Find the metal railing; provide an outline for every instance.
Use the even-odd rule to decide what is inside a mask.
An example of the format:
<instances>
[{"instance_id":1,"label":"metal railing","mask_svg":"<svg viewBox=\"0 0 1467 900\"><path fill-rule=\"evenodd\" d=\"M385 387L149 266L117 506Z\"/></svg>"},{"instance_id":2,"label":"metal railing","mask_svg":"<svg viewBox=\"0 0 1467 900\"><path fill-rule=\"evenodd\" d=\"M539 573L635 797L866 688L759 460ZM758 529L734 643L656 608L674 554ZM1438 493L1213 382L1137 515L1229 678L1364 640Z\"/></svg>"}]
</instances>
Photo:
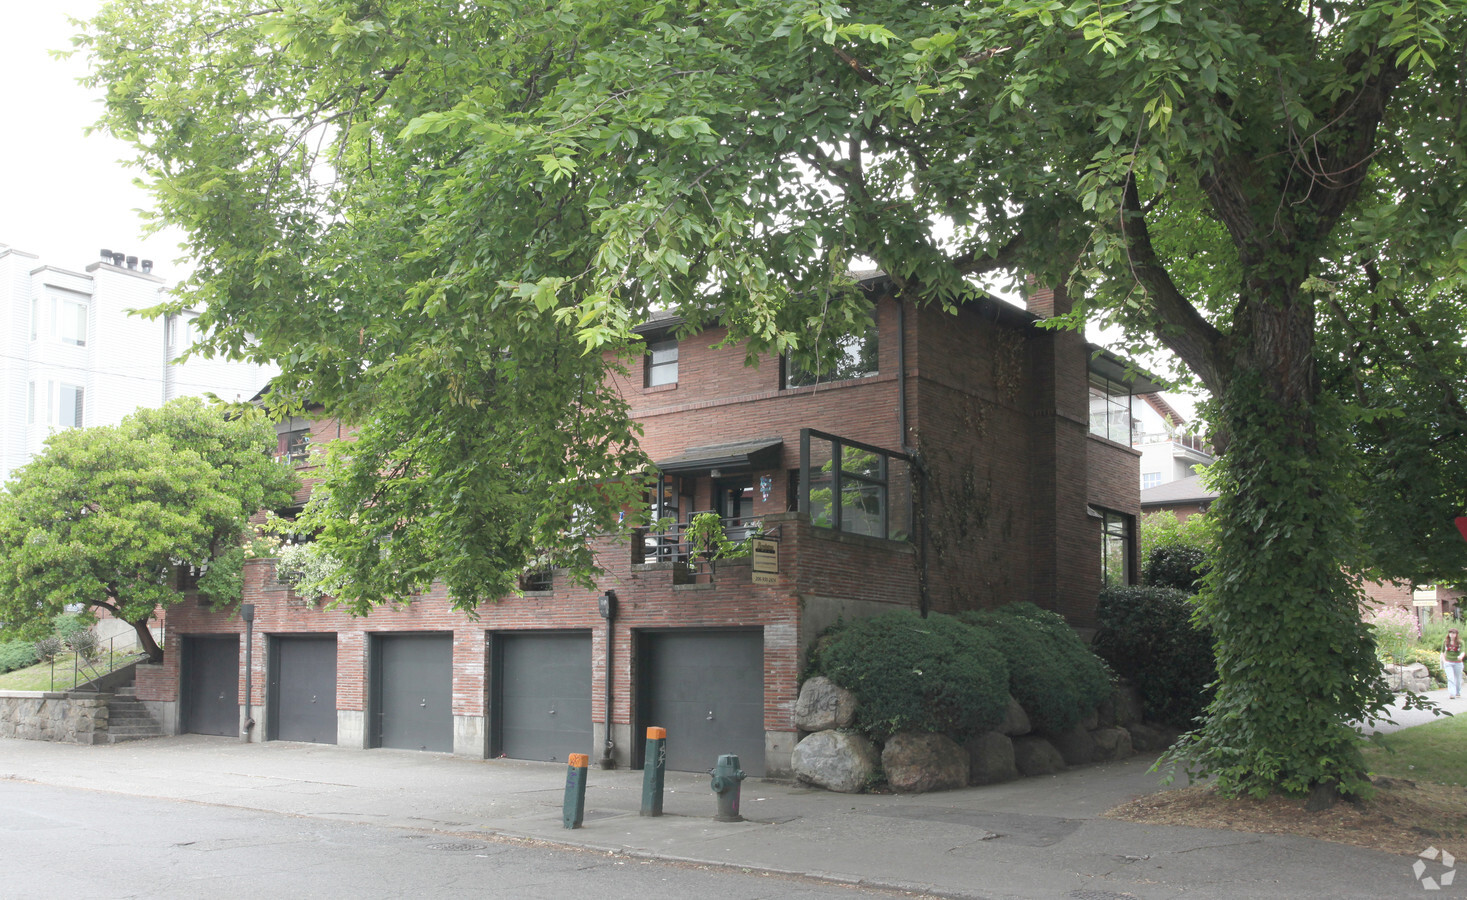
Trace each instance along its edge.
<instances>
[{"instance_id":1,"label":"metal railing","mask_svg":"<svg viewBox=\"0 0 1467 900\"><path fill-rule=\"evenodd\" d=\"M87 657L82 653L73 650L72 668L70 686L65 689L74 691L99 690L88 686L118 669L147 658L148 654L137 646L136 639L130 636L125 637L122 651L117 648L118 638L114 637L107 639L105 653L99 643L95 656ZM50 659L50 691L56 691L56 657ZM130 651L126 649L130 644L132 648ZM65 667L61 670L64 678Z\"/></svg>"},{"instance_id":2,"label":"metal railing","mask_svg":"<svg viewBox=\"0 0 1467 900\"><path fill-rule=\"evenodd\" d=\"M691 519L712 510L690 513L688 522L679 522L658 530L643 528L635 529L632 544L632 564L667 562L675 564L675 583L679 572L691 582L707 570L710 548L697 545L696 537L690 534ZM724 517L720 519L726 539L737 545L762 531L762 519L757 517Z\"/></svg>"}]
</instances>

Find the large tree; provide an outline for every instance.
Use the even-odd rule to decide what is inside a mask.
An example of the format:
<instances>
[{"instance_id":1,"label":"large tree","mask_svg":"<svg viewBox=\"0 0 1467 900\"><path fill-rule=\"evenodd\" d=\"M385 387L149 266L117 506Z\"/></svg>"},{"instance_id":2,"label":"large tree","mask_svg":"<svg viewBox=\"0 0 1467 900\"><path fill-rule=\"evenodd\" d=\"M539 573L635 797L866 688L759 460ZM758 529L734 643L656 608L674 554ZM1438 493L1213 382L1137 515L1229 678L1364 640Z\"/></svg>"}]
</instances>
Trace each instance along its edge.
<instances>
[{"instance_id":1,"label":"large tree","mask_svg":"<svg viewBox=\"0 0 1467 900\"><path fill-rule=\"evenodd\" d=\"M1450 506L1439 477L1460 444L1459 360L1464 249L1464 0L1184 0L947 2L782 0L492 0L471 4L415 0L116 0L82 36L108 97L103 127L136 143L162 218L186 228L211 345L281 359L283 397L310 397L363 423L365 439L330 489L338 509L372 508L330 537L361 603L389 599L439 573L466 606L496 593L541 546L571 554L581 533L609 528L622 498L604 487L638 461L623 409L603 386L604 367L640 349L630 328L656 307L674 308L694 327L716 318L753 352L799 348L808 333L860 330L870 313L846 276L852 262L876 261L908 303L956 303L978 277L1031 275L1073 302L1072 324L1093 313L1175 353L1213 395L1222 464L1221 547L1205 604L1218 640L1220 687L1207 723L1185 751L1230 790L1360 789L1362 768L1348 723L1385 702L1347 568L1362 568L1360 510L1373 507L1419 535L1445 525L1358 500L1397 434L1427 480L1399 497ZM1423 398L1429 425L1377 408L1389 398ZM1460 548L1439 541L1439 560L1461 566Z\"/></svg>"},{"instance_id":2,"label":"large tree","mask_svg":"<svg viewBox=\"0 0 1467 900\"><path fill-rule=\"evenodd\" d=\"M117 425L65 430L49 437L44 451L16 473L0 495L0 619L12 623L55 616L73 603L101 609L135 627L140 644L156 662L163 656L148 627L156 608L173 606L185 599L178 576L184 567L198 575L197 594L208 602L233 603L241 598L245 538L252 533L248 520L258 509L288 505L298 480L291 468L273 460L274 431L260 415L226 418L221 409L194 399L180 399L154 410L139 410Z\"/></svg>"}]
</instances>

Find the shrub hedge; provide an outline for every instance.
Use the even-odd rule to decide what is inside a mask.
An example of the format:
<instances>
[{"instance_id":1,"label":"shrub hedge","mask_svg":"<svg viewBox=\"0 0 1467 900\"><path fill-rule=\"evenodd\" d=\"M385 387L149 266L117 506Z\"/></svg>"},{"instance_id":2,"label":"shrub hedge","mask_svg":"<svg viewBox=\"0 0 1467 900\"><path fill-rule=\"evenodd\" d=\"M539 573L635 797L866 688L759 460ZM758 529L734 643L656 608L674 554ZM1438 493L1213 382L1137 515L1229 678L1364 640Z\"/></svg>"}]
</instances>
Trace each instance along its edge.
<instances>
[{"instance_id":1,"label":"shrub hedge","mask_svg":"<svg viewBox=\"0 0 1467 900\"><path fill-rule=\"evenodd\" d=\"M1043 610L1031 603L1023 602L988 610L966 612L959 615L960 620L986 630L1005 657L1009 671L1009 690L1024 709L1037 729L1056 734L1072 729L1113 691L1110 674L1105 666L1058 614Z\"/></svg>"},{"instance_id":2,"label":"shrub hedge","mask_svg":"<svg viewBox=\"0 0 1467 900\"><path fill-rule=\"evenodd\" d=\"M896 611L858 620L825 634L815 647L812 669L855 694L859 702L857 728L878 742L902 731L939 732L960 741L1001 724L1007 710L1009 675L1003 654L985 631L965 625L949 616L934 613L925 619L910 611Z\"/></svg>"},{"instance_id":3,"label":"shrub hedge","mask_svg":"<svg viewBox=\"0 0 1467 900\"><path fill-rule=\"evenodd\" d=\"M1108 663L1115 672L1133 684L1140 693L1146 717L1184 728L1192 726L1194 719L1202 713L1212 696L1211 684L1216 680L1212 633L1208 629L1193 623L1194 601L1184 590L1153 586L1108 587L1101 592L1097 608L1098 631L1092 645L1095 652Z\"/></svg>"},{"instance_id":4,"label":"shrub hedge","mask_svg":"<svg viewBox=\"0 0 1467 900\"><path fill-rule=\"evenodd\" d=\"M38 660L33 642L20 640L0 643L0 674L19 669L35 664Z\"/></svg>"},{"instance_id":5,"label":"shrub hedge","mask_svg":"<svg viewBox=\"0 0 1467 900\"><path fill-rule=\"evenodd\" d=\"M1199 590L1202 577L1211 569L1206 553L1202 548L1184 544L1157 546L1146 558L1143 570L1143 579L1145 584L1158 587L1170 587L1194 594Z\"/></svg>"}]
</instances>

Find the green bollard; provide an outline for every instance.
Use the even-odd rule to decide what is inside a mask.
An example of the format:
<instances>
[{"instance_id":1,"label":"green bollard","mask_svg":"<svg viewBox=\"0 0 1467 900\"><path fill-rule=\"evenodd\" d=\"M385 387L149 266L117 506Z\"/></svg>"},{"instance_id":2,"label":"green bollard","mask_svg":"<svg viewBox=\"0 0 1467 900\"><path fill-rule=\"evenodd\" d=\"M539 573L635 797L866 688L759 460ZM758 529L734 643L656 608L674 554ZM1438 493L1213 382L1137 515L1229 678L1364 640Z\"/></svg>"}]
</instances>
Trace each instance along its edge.
<instances>
[{"instance_id":1,"label":"green bollard","mask_svg":"<svg viewBox=\"0 0 1467 900\"><path fill-rule=\"evenodd\" d=\"M579 828L583 824L589 755L584 754L569 754L563 806L563 824L566 829Z\"/></svg>"},{"instance_id":2,"label":"green bollard","mask_svg":"<svg viewBox=\"0 0 1467 900\"><path fill-rule=\"evenodd\" d=\"M644 778L640 816L661 816L663 812L663 800L666 754L666 729L658 727L648 727L644 759Z\"/></svg>"}]
</instances>

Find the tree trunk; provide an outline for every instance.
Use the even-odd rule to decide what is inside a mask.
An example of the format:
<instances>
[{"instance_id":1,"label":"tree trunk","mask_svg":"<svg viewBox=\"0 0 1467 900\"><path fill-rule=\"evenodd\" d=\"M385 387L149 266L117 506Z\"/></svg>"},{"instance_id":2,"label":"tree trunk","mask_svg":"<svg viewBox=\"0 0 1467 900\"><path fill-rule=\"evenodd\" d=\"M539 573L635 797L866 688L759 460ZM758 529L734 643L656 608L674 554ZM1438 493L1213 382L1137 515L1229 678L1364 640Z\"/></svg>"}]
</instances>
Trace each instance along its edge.
<instances>
[{"instance_id":1,"label":"tree trunk","mask_svg":"<svg viewBox=\"0 0 1467 900\"><path fill-rule=\"evenodd\" d=\"M148 655L150 663L162 663L164 653L154 638L148 624L151 617L146 617L142 619L128 622L136 631L139 644Z\"/></svg>"},{"instance_id":2,"label":"tree trunk","mask_svg":"<svg viewBox=\"0 0 1467 900\"><path fill-rule=\"evenodd\" d=\"M1320 396L1313 358L1313 307L1285 299L1253 301L1226 388L1218 398L1219 425L1230 441L1213 470L1221 496L1208 515L1218 523L1217 558L1198 603L1216 638L1218 689L1203 726L1179 752L1218 776L1220 789L1230 792L1301 794L1323 785L1351 795L1364 787L1364 767L1352 725L1387 701L1369 630L1360 619L1358 586L1344 568L1356 559L1358 532L1351 487L1353 456L1347 427L1336 403Z\"/></svg>"}]
</instances>

